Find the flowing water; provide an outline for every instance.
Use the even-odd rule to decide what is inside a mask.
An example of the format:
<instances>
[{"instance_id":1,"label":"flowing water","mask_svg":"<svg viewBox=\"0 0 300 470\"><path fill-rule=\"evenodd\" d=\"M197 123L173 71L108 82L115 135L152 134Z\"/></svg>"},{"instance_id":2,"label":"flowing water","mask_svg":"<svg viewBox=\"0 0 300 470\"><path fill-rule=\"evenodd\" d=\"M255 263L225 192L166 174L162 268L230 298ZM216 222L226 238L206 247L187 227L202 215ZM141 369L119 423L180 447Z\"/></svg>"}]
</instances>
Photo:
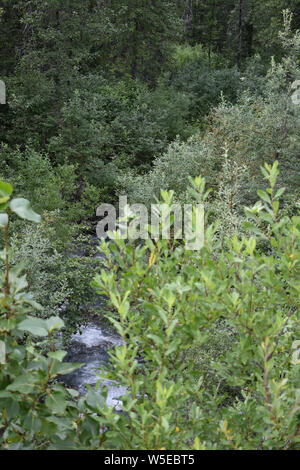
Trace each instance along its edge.
<instances>
[{"instance_id":1,"label":"flowing water","mask_svg":"<svg viewBox=\"0 0 300 470\"><path fill-rule=\"evenodd\" d=\"M99 375L103 374L105 367L109 361L108 350L123 343L119 335L111 332L108 327L100 324L95 320L91 320L88 324L80 328L78 332L72 335L69 348L65 360L69 362L79 362L84 364L83 366L72 373L63 377L63 382L70 387L77 389L82 396L86 391L85 383L92 386L99 380ZM101 386L106 386L108 391L107 398L107 404L114 407L116 410L120 410L120 402L118 398L126 393L126 388L114 381L103 378L101 381ZM91 239L91 244L95 246L100 242L94 235ZM104 256L99 252L94 256L97 258ZM83 255L78 251L71 256ZM101 309L101 300L97 306Z\"/></svg>"},{"instance_id":2,"label":"flowing water","mask_svg":"<svg viewBox=\"0 0 300 470\"><path fill-rule=\"evenodd\" d=\"M83 366L72 373L64 376L63 381L69 386L76 389L83 395L86 391L85 384L94 386L99 378L99 374L103 373L104 366L109 362L108 348L109 349L122 344L122 339L117 335L110 332L107 328L100 325L95 322L90 322L89 324L81 328L80 331L72 335L70 344L66 360L70 362L80 362L85 364ZM106 386L108 391L107 400L107 404L114 407L116 410L120 409L120 403L117 398L126 393L126 388L113 381L103 378L100 385Z\"/></svg>"}]
</instances>

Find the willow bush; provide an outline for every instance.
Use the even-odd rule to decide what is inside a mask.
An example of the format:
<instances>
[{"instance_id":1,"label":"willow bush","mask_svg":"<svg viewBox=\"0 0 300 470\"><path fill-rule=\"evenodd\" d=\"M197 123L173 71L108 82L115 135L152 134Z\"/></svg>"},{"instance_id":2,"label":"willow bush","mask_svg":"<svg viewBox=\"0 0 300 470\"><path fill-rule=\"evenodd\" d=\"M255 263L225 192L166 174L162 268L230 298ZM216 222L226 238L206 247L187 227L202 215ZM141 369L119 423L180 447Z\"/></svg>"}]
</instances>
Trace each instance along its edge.
<instances>
[{"instance_id":1,"label":"willow bush","mask_svg":"<svg viewBox=\"0 0 300 470\"><path fill-rule=\"evenodd\" d=\"M1 182L0 219L5 241L3 277L0 296L0 343L1 349L0 380L0 444L5 449L283 449L299 449L300 392L299 385L300 215L290 217L280 213L279 200L285 190L276 188L278 171L276 162L272 166L264 165L263 175L269 182L269 189L259 192L260 201L245 210L244 235L234 234L220 237L220 228L206 220L204 244L200 250L191 251L178 241L148 239L140 243L118 239L100 245L107 258L106 265L92 283L98 293L106 295L112 308L106 315L124 340L123 344L110 351L113 372L106 371L106 377L126 386L127 393L120 398L122 413L107 406L100 376L95 390L89 387L86 395L79 398L76 390L66 389L56 379L81 365L62 362L66 352L54 348L53 333L64 325L60 317L38 318L39 306L27 291L26 278L15 269L10 270L8 229L11 217L16 214L37 223L39 219L25 199L11 200L12 186ZM192 180L190 190L197 203L205 203L208 195L203 177ZM162 192L163 201L171 206L173 193Z\"/></svg>"},{"instance_id":2,"label":"willow bush","mask_svg":"<svg viewBox=\"0 0 300 470\"><path fill-rule=\"evenodd\" d=\"M111 409L102 409L101 413L108 427L104 444L110 448L133 449L284 449L299 448L299 361L297 354L299 331L300 257L300 216L282 217L279 210L279 199L284 190L275 188L278 171L277 162L272 166L266 165L262 172L269 182L269 189L259 192L260 200L254 207L245 209L246 222L244 228L249 235L241 237L237 234L220 239L216 225L206 225L204 247L198 251L188 251L183 244L161 239L154 243L150 238L143 244L126 244L124 240L116 239L110 246L104 243L101 248L107 255L107 267L93 281L97 291L108 296L116 314L109 315L111 321L123 339L124 344L111 353L115 378L128 388L128 393L123 399L124 414L115 415ZM213 338L220 338L220 328L227 329L227 338L215 345L214 352L205 355L211 361L203 367L203 361L191 360L191 351L197 346L200 354ZM192 193L198 203L207 197L202 177L193 181ZM172 204L172 193L163 193L165 203ZM207 367L212 371L215 382L211 383L207 374Z\"/></svg>"}]
</instances>

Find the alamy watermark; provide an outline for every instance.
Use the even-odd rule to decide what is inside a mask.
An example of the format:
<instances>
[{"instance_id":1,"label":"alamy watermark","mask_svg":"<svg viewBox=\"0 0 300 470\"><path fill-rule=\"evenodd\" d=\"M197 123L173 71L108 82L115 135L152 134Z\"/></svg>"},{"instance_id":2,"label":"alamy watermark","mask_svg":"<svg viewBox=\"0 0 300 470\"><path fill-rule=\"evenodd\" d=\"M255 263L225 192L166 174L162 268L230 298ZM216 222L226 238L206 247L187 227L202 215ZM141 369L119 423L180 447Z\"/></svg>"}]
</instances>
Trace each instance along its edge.
<instances>
[{"instance_id":1,"label":"alamy watermark","mask_svg":"<svg viewBox=\"0 0 300 470\"><path fill-rule=\"evenodd\" d=\"M5 362L6 351L5 344L3 341L0 341L0 364L5 364L6 360Z\"/></svg>"},{"instance_id":2,"label":"alamy watermark","mask_svg":"<svg viewBox=\"0 0 300 470\"><path fill-rule=\"evenodd\" d=\"M299 105L300 103L300 80L297 80L293 82L292 86L292 90L295 90L292 95L292 101L294 105Z\"/></svg>"},{"instance_id":3,"label":"alamy watermark","mask_svg":"<svg viewBox=\"0 0 300 470\"><path fill-rule=\"evenodd\" d=\"M5 81L0 80L0 105L6 104L6 86L4 82Z\"/></svg>"},{"instance_id":4,"label":"alamy watermark","mask_svg":"<svg viewBox=\"0 0 300 470\"><path fill-rule=\"evenodd\" d=\"M293 352L292 357L292 364L295 365L299 365L300 363L300 340L296 340L298 341L294 341L292 345Z\"/></svg>"},{"instance_id":5,"label":"alamy watermark","mask_svg":"<svg viewBox=\"0 0 300 470\"><path fill-rule=\"evenodd\" d=\"M127 196L119 196L119 216L118 221L116 208L110 204L102 204L97 208L96 215L103 218L97 225L96 231L98 238L102 239L107 237L108 232L111 239L117 239L146 240L150 238L154 240L165 239L184 240L186 249L191 250L200 250L204 244L204 208L203 204L183 204L185 205L164 203L158 204L152 204L149 212L144 204L137 204L129 205L127 202Z\"/></svg>"}]
</instances>

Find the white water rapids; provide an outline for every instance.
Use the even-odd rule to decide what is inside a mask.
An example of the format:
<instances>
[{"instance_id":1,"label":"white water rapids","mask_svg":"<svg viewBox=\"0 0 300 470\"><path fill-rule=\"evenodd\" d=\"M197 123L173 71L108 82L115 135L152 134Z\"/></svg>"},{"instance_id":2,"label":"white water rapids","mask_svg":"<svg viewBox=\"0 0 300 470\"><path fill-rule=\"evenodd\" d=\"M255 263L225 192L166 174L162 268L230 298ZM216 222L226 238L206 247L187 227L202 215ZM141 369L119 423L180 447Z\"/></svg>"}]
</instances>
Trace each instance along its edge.
<instances>
[{"instance_id":1,"label":"white water rapids","mask_svg":"<svg viewBox=\"0 0 300 470\"><path fill-rule=\"evenodd\" d=\"M99 374L103 373L104 366L109 360L108 349L122 344L122 339L117 335L110 332L103 327L91 321L87 326L81 327L80 331L72 335L67 357L67 361L84 363L83 366L72 373L64 376L63 380L68 386L73 387L78 390L80 394L85 394L85 384L93 386L99 379ZM120 402L117 398L126 394L126 388L113 381L105 378L101 380L101 386L106 386L108 391L107 400L107 404L114 407L116 410L120 410Z\"/></svg>"}]
</instances>

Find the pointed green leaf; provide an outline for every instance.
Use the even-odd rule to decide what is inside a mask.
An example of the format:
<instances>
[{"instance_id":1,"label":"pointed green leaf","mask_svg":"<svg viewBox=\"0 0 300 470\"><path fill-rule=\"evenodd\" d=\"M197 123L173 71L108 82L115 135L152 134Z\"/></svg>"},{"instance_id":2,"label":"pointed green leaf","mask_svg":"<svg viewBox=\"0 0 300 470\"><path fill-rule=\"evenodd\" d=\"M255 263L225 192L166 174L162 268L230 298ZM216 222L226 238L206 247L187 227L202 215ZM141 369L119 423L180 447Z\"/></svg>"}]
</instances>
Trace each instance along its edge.
<instances>
[{"instance_id":1,"label":"pointed green leaf","mask_svg":"<svg viewBox=\"0 0 300 470\"><path fill-rule=\"evenodd\" d=\"M18 329L21 330L29 332L33 335L38 336L47 336L48 334L47 328L46 324L44 320L32 317L27 317L27 319L23 321L18 325Z\"/></svg>"},{"instance_id":2,"label":"pointed green leaf","mask_svg":"<svg viewBox=\"0 0 300 470\"><path fill-rule=\"evenodd\" d=\"M58 317L54 317L54 316L46 320L46 324L47 328L50 333L55 329L59 329L65 326L63 320Z\"/></svg>"},{"instance_id":3,"label":"pointed green leaf","mask_svg":"<svg viewBox=\"0 0 300 470\"><path fill-rule=\"evenodd\" d=\"M67 402L64 395L62 393L58 393L54 392L54 393L48 396L45 401L46 406L50 409L53 413L61 415L64 414L67 406Z\"/></svg>"},{"instance_id":4,"label":"pointed green leaf","mask_svg":"<svg viewBox=\"0 0 300 470\"><path fill-rule=\"evenodd\" d=\"M15 280L14 286L15 288L15 292L17 293L25 289L28 285L28 283L26 279L26 275L21 276L23 277L17 277Z\"/></svg>"},{"instance_id":5,"label":"pointed green leaf","mask_svg":"<svg viewBox=\"0 0 300 470\"><path fill-rule=\"evenodd\" d=\"M33 299L33 294L31 293L23 293L23 292L20 294L16 294L16 298L22 297L22 302L30 305L35 309L41 311L43 310L43 307L35 301Z\"/></svg>"},{"instance_id":6,"label":"pointed green leaf","mask_svg":"<svg viewBox=\"0 0 300 470\"><path fill-rule=\"evenodd\" d=\"M21 218L38 223L41 221L41 216L34 212L32 209L28 200L21 198L16 198L18 199L13 199L10 204L10 209L15 213Z\"/></svg>"},{"instance_id":7,"label":"pointed green leaf","mask_svg":"<svg viewBox=\"0 0 300 470\"><path fill-rule=\"evenodd\" d=\"M25 394L31 393L34 387L35 383L35 379L33 375L28 374L24 374L17 377L14 382L7 387L6 390L15 391L21 393L27 393Z\"/></svg>"},{"instance_id":8,"label":"pointed green leaf","mask_svg":"<svg viewBox=\"0 0 300 470\"><path fill-rule=\"evenodd\" d=\"M65 356L66 356L67 352L62 350L60 350L53 352L49 352L48 355L49 358L55 359L61 362Z\"/></svg>"},{"instance_id":9,"label":"pointed green leaf","mask_svg":"<svg viewBox=\"0 0 300 470\"><path fill-rule=\"evenodd\" d=\"M259 190L258 189L257 193L260 198L266 202L270 204L271 204L271 200L267 193L265 191Z\"/></svg>"},{"instance_id":10,"label":"pointed green leaf","mask_svg":"<svg viewBox=\"0 0 300 470\"><path fill-rule=\"evenodd\" d=\"M52 377L53 376L58 375L63 375L68 374L83 366L85 364L81 363L60 363L58 362L53 365L51 372Z\"/></svg>"},{"instance_id":11,"label":"pointed green leaf","mask_svg":"<svg viewBox=\"0 0 300 470\"><path fill-rule=\"evenodd\" d=\"M277 192L275 196L275 199L279 199L284 193L286 190L286 188L280 188Z\"/></svg>"},{"instance_id":12,"label":"pointed green leaf","mask_svg":"<svg viewBox=\"0 0 300 470\"><path fill-rule=\"evenodd\" d=\"M6 183L2 181L0 181L0 196L1 198L5 198L7 197L9 198L13 191L13 187L8 183Z\"/></svg>"},{"instance_id":13,"label":"pointed green leaf","mask_svg":"<svg viewBox=\"0 0 300 470\"><path fill-rule=\"evenodd\" d=\"M67 390L72 397L76 397L80 394L79 393L78 391L73 389L67 388Z\"/></svg>"}]
</instances>

